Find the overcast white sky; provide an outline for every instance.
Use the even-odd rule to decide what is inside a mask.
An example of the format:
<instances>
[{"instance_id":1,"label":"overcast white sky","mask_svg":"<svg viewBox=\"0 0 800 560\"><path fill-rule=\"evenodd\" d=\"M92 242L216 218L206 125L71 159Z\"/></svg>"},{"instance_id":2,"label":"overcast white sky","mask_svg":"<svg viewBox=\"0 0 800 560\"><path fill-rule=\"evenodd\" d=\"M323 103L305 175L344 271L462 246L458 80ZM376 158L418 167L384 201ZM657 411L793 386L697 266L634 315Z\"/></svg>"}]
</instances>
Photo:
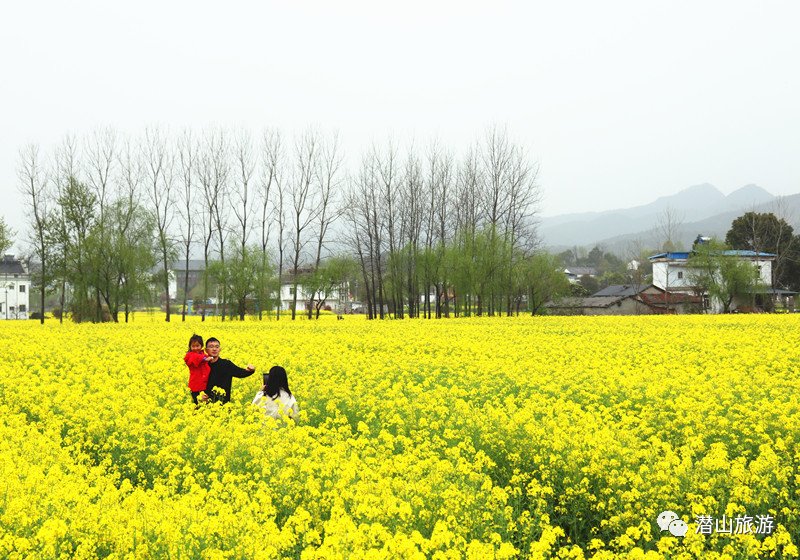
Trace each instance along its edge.
<instances>
[{"instance_id":1,"label":"overcast white sky","mask_svg":"<svg viewBox=\"0 0 800 560\"><path fill-rule=\"evenodd\" d=\"M269 124L290 132L312 125L339 130L349 153L357 153L373 140L383 141L388 135L425 141L436 136L459 152L492 123L507 124L513 137L528 148L540 163L544 215L631 206L707 181L726 192L755 182L775 194L800 193L800 3L791 1L592 2L317 2L158 2L34 1L5 3L0 30L0 212L15 229L24 228L16 171L19 147L34 141L47 151L68 132L80 134L108 124L122 131L140 133L149 125L201 128L211 124L248 127L256 131Z\"/></svg>"}]
</instances>

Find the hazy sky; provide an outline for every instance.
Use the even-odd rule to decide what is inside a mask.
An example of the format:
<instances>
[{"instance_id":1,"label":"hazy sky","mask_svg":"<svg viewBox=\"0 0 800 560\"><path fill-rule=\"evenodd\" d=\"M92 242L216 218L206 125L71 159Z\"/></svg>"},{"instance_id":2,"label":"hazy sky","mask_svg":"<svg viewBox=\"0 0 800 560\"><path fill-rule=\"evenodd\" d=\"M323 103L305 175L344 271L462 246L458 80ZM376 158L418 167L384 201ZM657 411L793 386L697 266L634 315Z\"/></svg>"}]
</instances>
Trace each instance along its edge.
<instances>
[{"instance_id":1,"label":"hazy sky","mask_svg":"<svg viewBox=\"0 0 800 560\"><path fill-rule=\"evenodd\" d=\"M711 182L726 193L748 183L757 183L774 194L800 193L800 3L792 1L639 2L346 2L159 2L39 1L5 3L0 28L0 189L4 202L0 214L17 229L24 228L16 172L19 147L35 141L47 152L68 132L80 134L108 124L124 132L140 133L149 125L201 128L208 125L245 126L255 131L272 124L288 133L310 125L339 130L349 154L357 154L370 142L414 137L424 143L435 136L459 152L493 123L507 124L513 137L539 159L544 215L632 206L701 182Z\"/></svg>"}]
</instances>

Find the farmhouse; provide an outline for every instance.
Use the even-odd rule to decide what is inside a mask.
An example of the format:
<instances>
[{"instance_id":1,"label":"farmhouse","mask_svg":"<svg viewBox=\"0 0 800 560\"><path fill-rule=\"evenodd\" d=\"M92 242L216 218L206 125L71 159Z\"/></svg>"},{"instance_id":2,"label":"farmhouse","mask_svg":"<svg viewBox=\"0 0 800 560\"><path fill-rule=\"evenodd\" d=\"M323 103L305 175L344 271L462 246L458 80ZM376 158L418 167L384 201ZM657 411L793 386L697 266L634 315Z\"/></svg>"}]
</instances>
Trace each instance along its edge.
<instances>
[{"instance_id":1,"label":"farmhouse","mask_svg":"<svg viewBox=\"0 0 800 560\"><path fill-rule=\"evenodd\" d=\"M700 295L700 290L695 284L694 279L699 271L690 266L690 258L693 252L664 252L652 256L648 258L653 264L653 284L666 292L673 294L693 294ZM775 292L772 279L772 267L777 255L770 253L758 252L750 250L725 250L718 253L721 257L737 259L751 263L757 269L762 287L754 295L761 295L760 300L764 301L772 299L786 301L787 296L795 294L783 291ZM705 307L713 312L720 312L722 308L721 302L711 301L705 298ZM734 308L744 308L743 302L734 301Z\"/></svg>"},{"instance_id":2,"label":"farmhouse","mask_svg":"<svg viewBox=\"0 0 800 560\"><path fill-rule=\"evenodd\" d=\"M667 291L674 291L691 292L695 287L692 282L693 275L697 272L690 267L688 263L691 252L667 252L650 256L649 260L653 263L653 284ZM761 281L766 286L772 287L772 263L777 255L770 253L764 253L746 250L726 250L720 254L723 256L750 261L758 268Z\"/></svg>"},{"instance_id":3,"label":"farmhouse","mask_svg":"<svg viewBox=\"0 0 800 560\"><path fill-rule=\"evenodd\" d=\"M22 260L15 259L13 255L4 255L0 264L0 299L0 320L28 319L29 297L31 286L31 277Z\"/></svg>"},{"instance_id":4,"label":"farmhouse","mask_svg":"<svg viewBox=\"0 0 800 560\"><path fill-rule=\"evenodd\" d=\"M552 315L628 315L689 313L700 309L702 298L691 294L680 294L670 293L654 285L639 286L633 285L611 285L588 297L573 297L546 304L546 307Z\"/></svg>"}]
</instances>

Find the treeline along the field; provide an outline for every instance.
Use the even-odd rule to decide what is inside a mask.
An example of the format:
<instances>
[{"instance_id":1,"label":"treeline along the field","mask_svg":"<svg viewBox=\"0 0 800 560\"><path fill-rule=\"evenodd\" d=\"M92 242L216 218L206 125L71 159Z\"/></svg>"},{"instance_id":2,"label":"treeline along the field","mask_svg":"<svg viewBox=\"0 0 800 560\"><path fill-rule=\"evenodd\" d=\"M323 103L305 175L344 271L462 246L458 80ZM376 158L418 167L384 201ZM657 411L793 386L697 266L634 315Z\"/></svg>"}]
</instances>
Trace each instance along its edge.
<instances>
[{"instance_id":1,"label":"treeline along the field","mask_svg":"<svg viewBox=\"0 0 800 560\"><path fill-rule=\"evenodd\" d=\"M565 281L552 256L538 252L535 223L540 194L537 163L500 128L491 128L460 158L440 143L402 149L392 142L367 149L354 169L346 169L339 137L310 130L289 139L276 130L266 130L258 137L245 130L213 129L169 135L158 129L147 129L138 137L126 137L111 129L102 129L82 138L67 136L52 153L44 154L35 144L22 148L19 159L20 189L26 197L31 260L37 263L35 275L42 310L47 292L56 295L59 309L71 311L74 320L117 320L148 299L155 281L170 321L172 299L177 297L183 315L189 298L205 301L218 296L223 316L280 313L279 286L291 283L293 300L287 312L294 319L301 308L317 314L331 293L349 293L362 302L369 317L437 317L536 312L555 290L563 290ZM189 259L202 254L206 271L197 288L189 295ZM170 272L176 260L185 263L177 281L179 294L170 293ZM299 286L310 297L298 302Z\"/></svg>"}]
</instances>

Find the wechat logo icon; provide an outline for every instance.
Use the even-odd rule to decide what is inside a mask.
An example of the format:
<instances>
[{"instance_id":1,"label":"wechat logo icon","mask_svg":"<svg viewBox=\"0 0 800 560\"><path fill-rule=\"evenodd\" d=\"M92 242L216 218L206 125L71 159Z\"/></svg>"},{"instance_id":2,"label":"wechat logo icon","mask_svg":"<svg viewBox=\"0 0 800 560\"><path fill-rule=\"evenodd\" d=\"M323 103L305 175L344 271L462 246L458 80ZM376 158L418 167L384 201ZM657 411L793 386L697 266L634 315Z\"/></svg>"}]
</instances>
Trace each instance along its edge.
<instances>
[{"instance_id":1,"label":"wechat logo icon","mask_svg":"<svg viewBox=\"0 0 800 560\"><path fill-rule=\"evenodd\" d=\"M680 519L676 513L671 511L664 511L658 516L657 521L658 525L662 532L668 530L674 537L684 537L688 531L688 527L687 523Z\"/></svg>"}]
</instances>

